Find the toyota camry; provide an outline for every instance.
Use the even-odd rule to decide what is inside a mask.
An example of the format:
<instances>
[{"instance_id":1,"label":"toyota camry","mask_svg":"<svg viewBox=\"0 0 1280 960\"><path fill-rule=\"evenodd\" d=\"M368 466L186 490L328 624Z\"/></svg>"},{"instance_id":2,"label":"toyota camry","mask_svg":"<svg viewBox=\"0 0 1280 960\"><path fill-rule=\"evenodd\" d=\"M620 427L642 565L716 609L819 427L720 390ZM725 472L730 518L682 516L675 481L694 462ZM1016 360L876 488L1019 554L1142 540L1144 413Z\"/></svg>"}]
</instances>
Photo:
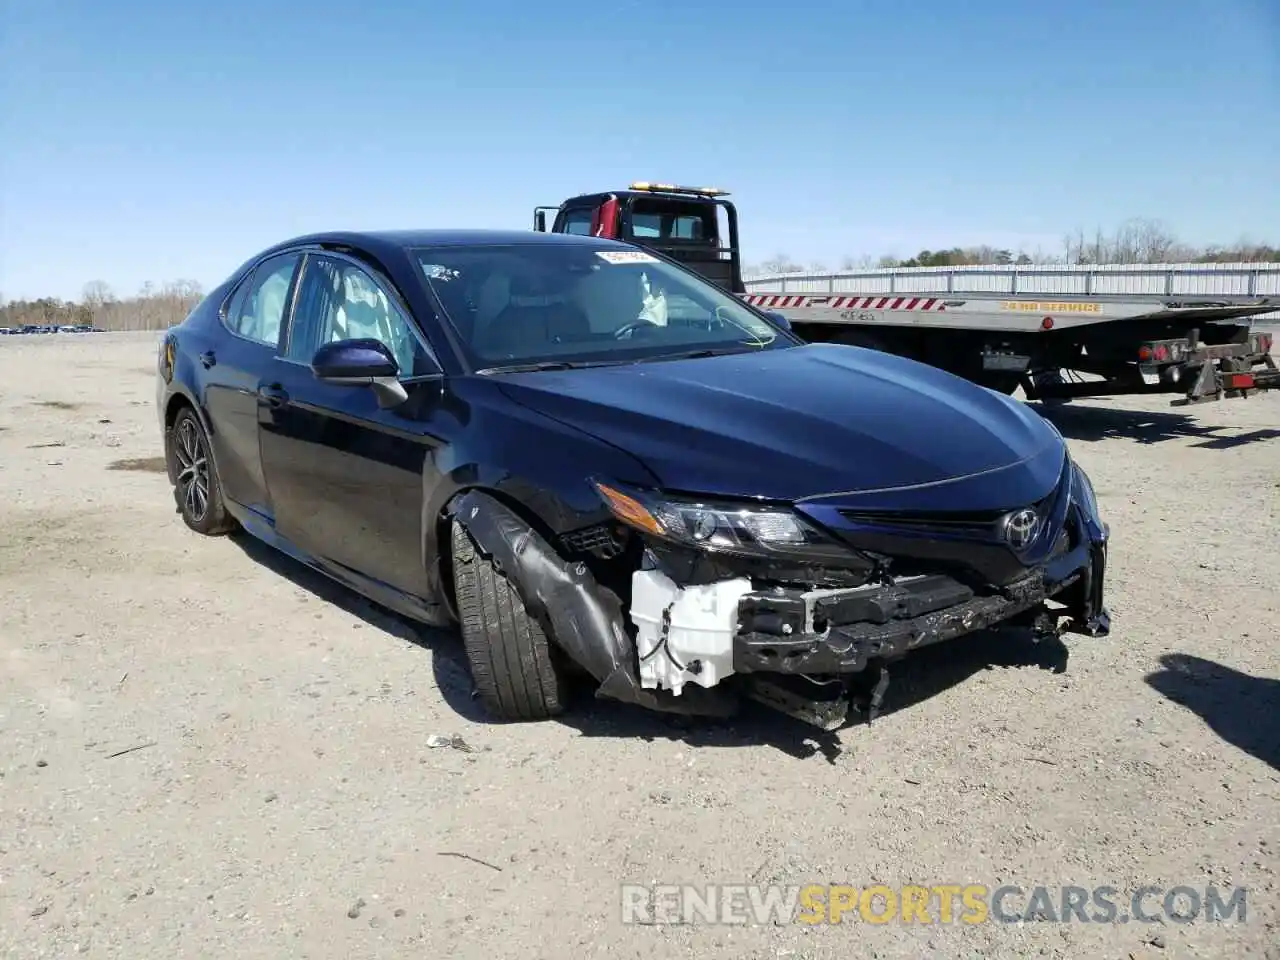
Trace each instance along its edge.
<instances>
[{"instance_id":1,"label":"toyota camry","mask_svg":"<svg viewBox=\"0 0 1280 960\"><path fill-rule=\"evenodd\" d=\"M495 718L530 721L564 711L574 687L657 710L724 717L750 697L827 728L879 711L891 664L918 648L992 629L1017 629L1029 637L1110 631L1103 599L1108 537L1090 482L1056 429L1024 404L927 365L854 346L804 343L778 315L761 312L669 259L627 243L583 236L525 232L421 231L317 234L282 243L247 260L161 341L157 365L157 412L178 513L189 528L207 536L243 530L404 616L432 625L458 624L477 695Z\"/></svg>"}]
</instances>

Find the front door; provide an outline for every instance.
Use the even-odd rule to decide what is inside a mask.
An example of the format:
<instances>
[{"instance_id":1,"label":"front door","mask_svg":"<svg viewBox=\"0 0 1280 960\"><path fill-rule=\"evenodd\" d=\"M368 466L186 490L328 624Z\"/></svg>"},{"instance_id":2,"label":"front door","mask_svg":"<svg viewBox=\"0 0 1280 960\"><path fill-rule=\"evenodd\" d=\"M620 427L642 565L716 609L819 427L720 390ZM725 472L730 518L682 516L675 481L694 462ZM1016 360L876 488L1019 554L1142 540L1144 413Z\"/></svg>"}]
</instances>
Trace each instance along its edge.
<instances>
[{"instance_id":1,"label":"front door","mask_svg":"<svg viewBox=\"0 0 1280 960\"><path fill-rule=\"evenodd\" d=\"M443 375L429 348L384 279L344 255L308 253L304 263L296 303L284 343L259 386L259 416L263 465L277 532L311 556L417 598L430 595L422 555L423 471L441 440ZM375 393L366 387L327 384L315 378L308 363L321 343L370 336L384 342L398 358L409 399L396 410L380 410Z\"/></svg>"}]
</instances>

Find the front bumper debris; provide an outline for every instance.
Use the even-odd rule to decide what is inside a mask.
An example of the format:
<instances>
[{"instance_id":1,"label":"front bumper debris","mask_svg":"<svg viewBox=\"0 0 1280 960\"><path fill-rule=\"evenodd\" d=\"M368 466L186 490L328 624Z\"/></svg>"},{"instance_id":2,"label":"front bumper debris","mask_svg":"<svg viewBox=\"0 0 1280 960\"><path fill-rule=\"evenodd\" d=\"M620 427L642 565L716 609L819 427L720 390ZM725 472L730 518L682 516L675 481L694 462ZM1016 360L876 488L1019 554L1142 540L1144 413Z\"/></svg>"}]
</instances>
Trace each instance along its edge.
<instances>
[{"instance_id":1,"label":"front bumper debris","mask_svg":"<svg viewBox=\"0 0 1280 960\"><path fill-rule=\"evenodd\" d=\"M1110 616L1102 600L1108 544L1104 536L1013 583L995 595L979 597L961 583L942 575L924 576L889 587L834 591L769 591L750 593L740 599L741 628L734 641L734 671L745 675L748 696L790 716L828 731L838 729L860 713L869 724L880 712L889 683L889 664L911 651L985 629L1018 626L1030 628L1034 640L1059 635L1058 619L1067 616L1066 631L1104 637L1110 630ZM826 675L828 695L819 697L800 692L787 680L802 677L811 682ZM1049 610L1051 599L1063 604L1065 609Z\"/></svg>"},{"instance_id":2,"label":"front bumper debris","mask_svg":"<svg viewBox=\"0 0 1280 960\"><path fill-rule=\"evenodd\" d=\"M922 576L890 586L832 590L789 590L782 588L748 593L739 600L740 629L735 638L733 663L735 673L816 674L847 674L865 671L871 662L897 659L910 651L1017 620L1022 613L1039 612L1047 600L1065 598L1068 630L1102 637L1109 633L1110 619L1102 598L1106 561L1106 542L1080 546L990 596L977 596L969 587L945 575Z\"/></svg>"},{"instance_id":3,"label":"front bumper debris","mask_svg":"<svg viewBox=\"0 0 1280 960\"><path fill-rule=\"evenodd\" d=\"M636 625L641 687L674 694L677 701L692 692L734 691L823 729L836 729L860 711L869 722L879 713L889 681L888 665L917 649L989 629L1022 628L1036 641L1071 632L1103 637L1111 631L1104 595L1109 529L1078 509L1071 524L1075 543L1005 586L977 589L944 572L902 577L893 582L849 588L819 588L763 584L743 578L681 588L652 566L636 573L631 618Z\"/></svg>"}]
</instances>

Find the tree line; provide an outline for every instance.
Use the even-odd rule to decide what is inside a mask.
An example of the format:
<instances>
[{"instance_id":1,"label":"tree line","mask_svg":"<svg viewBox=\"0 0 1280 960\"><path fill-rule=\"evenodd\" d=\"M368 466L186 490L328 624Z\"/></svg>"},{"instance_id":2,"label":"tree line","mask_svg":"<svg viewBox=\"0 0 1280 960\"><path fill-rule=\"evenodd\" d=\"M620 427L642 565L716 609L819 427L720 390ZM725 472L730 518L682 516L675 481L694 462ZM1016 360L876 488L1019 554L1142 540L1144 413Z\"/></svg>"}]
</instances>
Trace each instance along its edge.
<instances>
[{"instance_id":1,"label":"tree line","mask_svg":"<svg viewBox=\"0 0 1280 960\"><path fill-rule=\"evenodd\" d=\"M852 272L877 268L980 265L1144 264L1149 263L1280 262L1280 248L1265 244L1240 243L1232 246L1193 247L1183 243L1159 221L1133 219L1109 234L1097 229L1091 237L1080 230L1064 236L1058 252L1010 250L984 246L955 247L942 250L923 250L911 257L843 257L836 269ZM161 330L182 321L205 295L200 283L190 280L178 280L158 285L147 283L133 296L119 297L106 282L98 280L85 284L79 300L53 298L7 301L0 294L0 327L92 325L107 330ZM744 270L747 275L828 271L827 265L817 262L802 264L782 253Z\"/></svg>"},{"instance_id":2,"label":"tree line","mask_svg":"<svg viewBox=\"0 0 1280 960\"><path fill-rule=\"evenodd\" d=\"M1182 242L1160 221L1139 218L1127 221L1110 234L1098 229L1091 236L1080 230L1064 235L1060 249L1054 251L1001 249L983 245L921 251L912 257L902 258L893 255L856 257L848 256L839 261L836 269L849 272L872 270L876 268L984 265L1079 265L1182 263L1280 262L1280 247L1243 242L1231 246L1213 245L1197 247ZM825 272L830 268L822 262L802 264L786 254L780 253L756 265L744 269L749 274Z\"/></svg>"},{"instance_id":3,"label":"tree line","mask_svg":"<svg viewBox=\"0 0 1280 960\"><path fill-rule=\"evenodd\" d=\"M92 325L105 330L125 331L134 330L162 330L183 320L205 295L200 283L189 280L179 280L157 285L147 282L134 296L118 297L104 281L95 281L85 284L79 301L48 297L31 300L6 301L0 296L0 327Z\"/></svg>"}]
</instances>

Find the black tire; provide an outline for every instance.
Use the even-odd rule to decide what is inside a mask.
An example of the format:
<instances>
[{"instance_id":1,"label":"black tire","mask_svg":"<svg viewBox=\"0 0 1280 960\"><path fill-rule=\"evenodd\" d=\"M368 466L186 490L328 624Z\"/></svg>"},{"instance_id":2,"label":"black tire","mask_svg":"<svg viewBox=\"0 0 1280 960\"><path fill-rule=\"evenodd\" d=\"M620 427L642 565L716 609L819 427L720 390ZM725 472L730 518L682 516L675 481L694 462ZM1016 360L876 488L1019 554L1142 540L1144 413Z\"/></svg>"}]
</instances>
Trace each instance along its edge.
<instances>
[{"instance_id":1,"label":"black tire","mask_svg":"<svg viewBox=\"0 0 1280 960\"><path fill-rule=\"evenodd\" d=\"M207 434L193 408L183 407L176 416L168 438L166 453L177 508L187 526L195 532L208 536L219 536L234 531L237 523L227 514Z\"/></svg>"},{"instance_id":2,"label":"black tire","mask_svg":"<svg viewBox=\"0 0 1280 960\"><path fill-rule=\"evenodd\" d=\"M1031 375L1036 387L1052 387L1064 385L1066 382L1061 369L1040 370ZM1072 397L1042 397L1038 401L1046 407L1062 407L1071 401Z\"/></svg>"},{"instance_id":3,"label":"black tire","mask_svg":"<svg viewBox=\"0 0 1280 960\"><path fill-rule=\"evenodd\" d=\"M1008 395L1013 395L1021 384L1022 374L1010 373L994 373L985 371L972 378L978 384L992 390Z\"/></svg>"},{"instance_id":4,"label":"black tire","mask_svg":"<svg viewBox=\"0 0 1280 960\"><path fill-rule=\"evenodd\" d=\"M486 710L495 718L511 721L544 720L562 713L567 687L566 678L555 662L552 649L540 624L527 612L516 590L485 556L480 554L470 536L459 523L452 523L452 564L457 607L464 646L478 696Z\"/></svg>"}]
</instances>

